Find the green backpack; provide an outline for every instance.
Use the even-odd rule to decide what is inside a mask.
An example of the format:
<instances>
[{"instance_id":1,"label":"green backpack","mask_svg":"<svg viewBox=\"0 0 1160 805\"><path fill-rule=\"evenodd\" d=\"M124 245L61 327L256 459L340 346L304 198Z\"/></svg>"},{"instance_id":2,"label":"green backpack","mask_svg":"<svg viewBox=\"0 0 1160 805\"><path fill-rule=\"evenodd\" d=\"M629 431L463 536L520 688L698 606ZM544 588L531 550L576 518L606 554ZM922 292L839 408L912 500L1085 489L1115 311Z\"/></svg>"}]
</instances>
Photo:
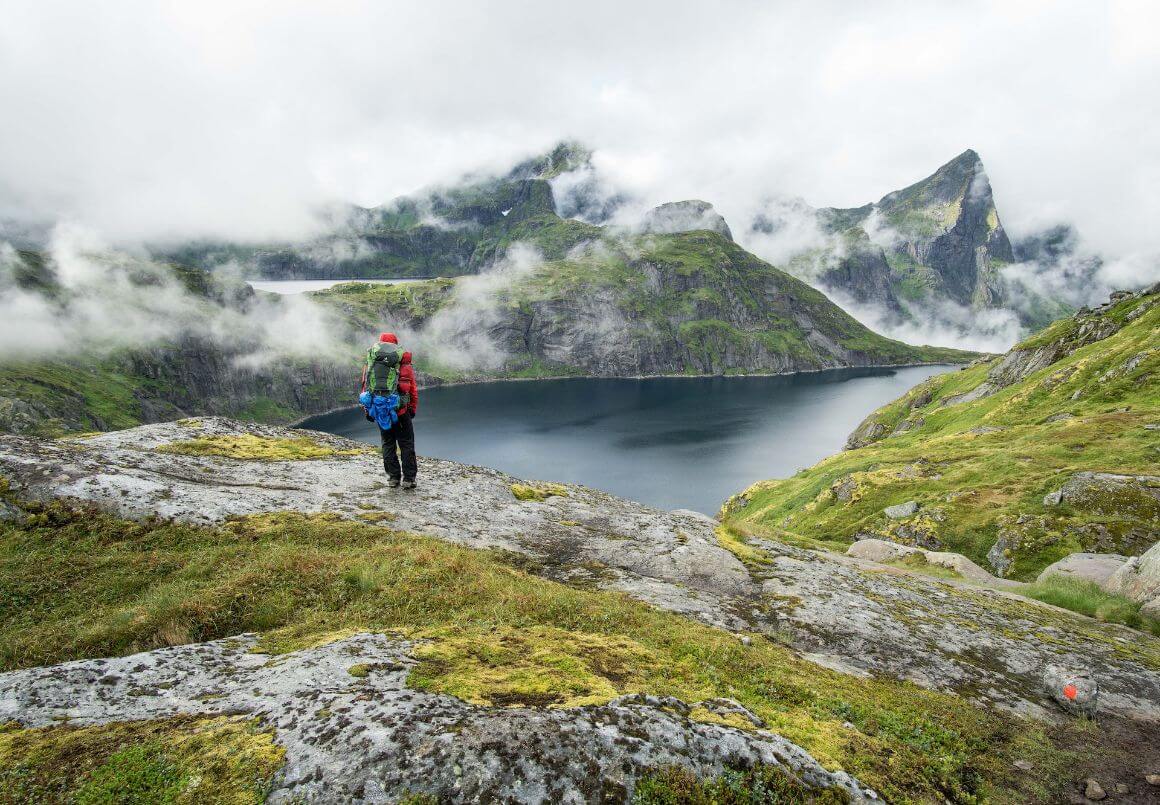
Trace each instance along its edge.
<instances>
[{"instance_id":1,"label":"green backpack","mask_svg":"<svg viewBox=\"0 0 1160 805\"><path fill-rule=\"evenodd\" d=\"M367 389L374 394L385 396L398 393L399 370L402 354L402 350L398 345L387 342L378 342L368 350L366 365Z\"/></svg>"}]
</instances>

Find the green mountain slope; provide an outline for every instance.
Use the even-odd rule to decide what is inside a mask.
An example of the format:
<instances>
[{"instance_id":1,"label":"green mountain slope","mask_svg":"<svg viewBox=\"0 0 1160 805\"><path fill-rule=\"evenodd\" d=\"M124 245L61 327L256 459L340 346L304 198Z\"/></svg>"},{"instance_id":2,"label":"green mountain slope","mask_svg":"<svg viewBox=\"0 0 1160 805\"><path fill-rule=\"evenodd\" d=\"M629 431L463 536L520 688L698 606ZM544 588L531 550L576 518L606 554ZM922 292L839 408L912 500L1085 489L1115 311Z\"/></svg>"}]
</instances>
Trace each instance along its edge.
<instances>
[{"instance_id":1,"label":"green mountain slope","mask_svg":"<svg viewBox=\"0 0 1160 805\"><path fill-rule=\"evenodd\" d=\"M501 258L517 243L534 247L546 259L496 281L483 301L473 291L475 278L390 286L359 284L341 286L313 295L361 328L402 327L424 334L439 330L443 353L487 339L494 347L495 364L463 370L468 376L717 374L785 372L851 366L963 361L969 355L955 350L911 346L875 334L841 310L818 291L748 253L719 232L705 230L658 235L628 235L545 213L521 221L489 246ZM435 376L453 380L462 375L452 367L440 367L437 351L428 348L426 369Z\"/></svg>"},{"instance_id":2,"label":"green mountain slope","mask_svg":"<svg viewBox=\"0 0 1160 805\"><path fill-rule=\"evenodd\" d=\"M1160 286L1146 292L1115 294L1108 306L1057 322L1000 358L977 362L964 370L930 379L870 416L852 435L847 449L788 479L760 482L728 502L722 513L733 524L772 536L842 545L869 536L959 552L1009 578L1030 579L1049 563L1078 550L1138 554L1154 543L1160 533L1160 438ZM918 504L912 515L891 519L884 508L912 501Z\"/></svg>"}]
</instances>

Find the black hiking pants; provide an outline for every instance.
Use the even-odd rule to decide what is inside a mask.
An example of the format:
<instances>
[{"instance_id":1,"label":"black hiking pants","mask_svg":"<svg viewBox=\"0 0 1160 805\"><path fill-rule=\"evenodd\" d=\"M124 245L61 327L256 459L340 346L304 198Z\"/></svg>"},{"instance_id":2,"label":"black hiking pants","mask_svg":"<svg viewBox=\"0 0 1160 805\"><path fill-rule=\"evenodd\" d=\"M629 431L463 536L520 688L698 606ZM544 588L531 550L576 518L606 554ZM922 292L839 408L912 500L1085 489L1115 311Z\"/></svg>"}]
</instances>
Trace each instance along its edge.
<instances>
[{"instance_id":1,"label":"black hiking pants","mask_svg":"<svg viewBox=\"0 0 1160 805\"><path fill-rule=\"evenodd\" d=\"M388 430L380 429L381 435L383 462L386 473L393 478L402 478L406 480L415 480L417 473L417 464L413 423L410 413L401 413L396 423ZM400 455L402 465L400 470Z\"/></svg>"}]
</instances>

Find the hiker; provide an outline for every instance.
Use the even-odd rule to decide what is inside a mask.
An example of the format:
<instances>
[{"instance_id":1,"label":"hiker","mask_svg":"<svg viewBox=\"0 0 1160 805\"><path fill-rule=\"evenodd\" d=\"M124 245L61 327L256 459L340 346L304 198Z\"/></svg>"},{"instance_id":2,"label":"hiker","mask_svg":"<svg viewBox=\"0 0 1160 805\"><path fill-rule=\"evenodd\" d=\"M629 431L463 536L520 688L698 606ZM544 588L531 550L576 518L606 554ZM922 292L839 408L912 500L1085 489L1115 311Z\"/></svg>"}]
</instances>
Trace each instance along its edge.
<instances>
[{"instance_id":1,"label":"hiker","mask_svg":"<svg viewBox=\"0 0 1160 805\"><path fill-rule=\"evenodd\" d=\"M389 477L390 487L416 488L417 465L412 418L417 414L418 394L410 352L402 351L394 333L382 333L377 343L368 350L366 364L363 370L360 399L368 420L374 420L380 429L384 469Z\"/></svg>"}]
</instances>

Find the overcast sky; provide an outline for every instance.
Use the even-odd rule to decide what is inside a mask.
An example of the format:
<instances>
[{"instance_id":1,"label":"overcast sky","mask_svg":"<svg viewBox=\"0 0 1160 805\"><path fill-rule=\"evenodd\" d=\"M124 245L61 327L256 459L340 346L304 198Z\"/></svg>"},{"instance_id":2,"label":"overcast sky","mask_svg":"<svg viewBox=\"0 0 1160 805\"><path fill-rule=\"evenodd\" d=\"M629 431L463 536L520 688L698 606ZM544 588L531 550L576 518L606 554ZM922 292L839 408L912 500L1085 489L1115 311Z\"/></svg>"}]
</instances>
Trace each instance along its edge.
<instances>
[{"instance_id":1,"label":"overcast sky","mask_svg":"<svg viewBox=\"0 0 1160 805\"><path fill-rule=\"evenodd\" d=\"M1019 232L1046 220L1071 219L1094 247L1115 254L1160 250L1160 2L767 3L589 2L241 2L69 2L0 0L0 214L69 215L118 238L211 235L258 238L293 233L306 225L312 205L333 199L372 205L477 167L499 169L564 137L579 138L597 149L601 169L651 201L704 197L730 217L768 193L798 195L816 205L858 205L920 178L969 146L982 155L1007 227Z\"/></svg>"}]
</instances>

